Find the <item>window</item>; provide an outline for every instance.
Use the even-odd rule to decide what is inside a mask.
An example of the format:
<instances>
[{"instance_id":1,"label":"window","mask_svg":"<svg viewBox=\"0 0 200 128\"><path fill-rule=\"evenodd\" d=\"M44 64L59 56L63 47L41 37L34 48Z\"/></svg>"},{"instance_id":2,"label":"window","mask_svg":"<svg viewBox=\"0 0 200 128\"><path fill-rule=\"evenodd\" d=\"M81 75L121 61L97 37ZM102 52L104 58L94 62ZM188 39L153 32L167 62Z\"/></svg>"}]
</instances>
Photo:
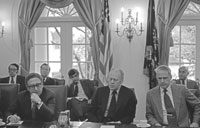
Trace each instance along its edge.
<instances>
[{"instance_id":1,"label":"window","mask_svg":"<svg viewBox=\"0 0 200 128\"><path fill-rule=\"evenodd\" d=\"M200 18L200 11L199 13L200 6L191 2L188 7L185 11L184 14L178 23L174 28L172 31L172 35L174 44L173 45L170 49L169 60L169 65L172 71L172 75L173 79L177 79L178 77L178 69L179 67L184 65L184 66L188 67L190 73L188 76L189 78L194 80L200 76L199 72L196 70L194 69L198 69L200 68L198 65L198 64L200 60L198 59L200 55L199 49L198 51L197 48L200 47L200 40L198 36L200 31L200 24L199 26Z\"/></svg>"},{"instance_id":2,"label":"window","mask_svg":"<svg viewBox=\"0 0 200 128\"><path fill-rule=\"evenodd\" d=\"M91 32L81 21L73 5L69 5L67 8L57 9L46 7L45 8L33 31L34 47L31 52L31 70L35 72L40 72L40 67L42 63L49 63L51 70L49 76L56 78L67 78L67 73L70 68L76 68L80 73L80 78L84 78L93 79L94 69L92 57L90 43Z\"/></svg>"}]
</instances>

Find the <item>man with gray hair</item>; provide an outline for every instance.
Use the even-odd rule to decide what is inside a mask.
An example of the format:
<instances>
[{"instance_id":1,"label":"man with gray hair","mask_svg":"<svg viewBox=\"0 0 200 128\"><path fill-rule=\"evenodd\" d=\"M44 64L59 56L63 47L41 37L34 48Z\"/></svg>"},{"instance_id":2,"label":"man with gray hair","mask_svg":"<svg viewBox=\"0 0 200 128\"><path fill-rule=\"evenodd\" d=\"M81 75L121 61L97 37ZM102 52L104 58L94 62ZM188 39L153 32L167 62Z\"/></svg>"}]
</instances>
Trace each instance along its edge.
<instances>
[{"instance_id":1,"label":"man with gray hair","mask_svg":"<svg viewBox=\"0 0 200 128\"><path fill-rule=\"evenodd\" d=\"M47 122L53 121L55 112L55 102L56 104L55 98L55 94L47 88L43 87L43 83L42 78L39 74L35 73L30 73L26 78L25 83L26 81L26 86L27 90L20 92L17 98L16 102L14 102L12 106L8 109L8 114L7 112L8 117L8 119L7 117L8 122L15 123L21 120L31 120Z\"/></svg>"},{"instance_id":2,"label":"man with gray hair","mask_svg":"<svg viewBox=\"0 0 200 128\"><path fill-rule=\"evenodd\" d=\"M172 75L171 76L171 71L169 67L165 65L161 65L156 68L155 73L156 71L156 77L158 82L158 86L148 91L146 97L146 117L148 121L149 124L156 126L162 126L181 127L199 127L198 122L200 118L200 103L199 99L184 86L178 85L171 81ZM189 114L187 106L187 104L191 105L194 109L193 118L193 122L189 122Z\"/></svg>"},{"instance_id":3,"label":"man with gray hair","mask_svg":"<svg viewBox=\"0 0 200 128\"><path fill-rule=\"evenodd\" d=\"M94 122L103 122L101 123L109 122L113 121L116 122L120 121L123 124L128 124L132 122L135 117L136 108L137 100L134 91L122 85L124 78L124 74L122 70L120 69L112 69L109 74L108 78L107 79L108 86L106 86L98 88L95 96L93 101L92 102L92 106L93 108L89 114L89 121Z\"/></svg>"}]
</instances>

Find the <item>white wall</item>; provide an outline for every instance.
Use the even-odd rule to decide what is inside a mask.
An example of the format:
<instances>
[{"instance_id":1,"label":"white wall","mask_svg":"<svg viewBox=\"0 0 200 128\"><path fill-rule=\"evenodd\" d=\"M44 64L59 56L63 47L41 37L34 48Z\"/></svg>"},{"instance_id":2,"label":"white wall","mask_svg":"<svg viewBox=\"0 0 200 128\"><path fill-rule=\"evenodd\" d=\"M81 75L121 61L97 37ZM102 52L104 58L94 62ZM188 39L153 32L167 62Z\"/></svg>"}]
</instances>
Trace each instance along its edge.
<instances>
[{"instance_id":1,"label":"white wall","mask_svg":"<svg viewBox=\"0 0 200 128\"><path fill-rule=\"evenodd\" d=\"M138 100L138 102L136 112L136 120L145 119L146 96L146 94L147 90L148 91L149 87L148 82L148 78L144 75L143 74L143 69L144 53L145 49L144 49L146 42L146 26L147 16L148 0L139 0L141 1L135 0L110 0L111 17L112 35L112 39L114 55L114 67L123 69L125 73L125 78L124 85L131 88L135 88L136 96ZM130 43L126 37L126 36L122 37L118 37L115 31L116 29L116 25L115 21L117 18L120 19L121 13L121 7L125 8L124 15L127 15L128 11L128 9L133 9L133 13L136 7L138 7L141 9L141 13L139 13L139 15L143 20L144 29L144 33L140 36L139 37L135 36Z\"/></svg>"},{"instance_id":2,"label":"white wall","mask_svg":"<svg viewBox=\"0 0 200 128\"><path fill-rule=\"evenodd\" d=\"M146 22L148 2L147 0L110 0L111 18L111 24L112 38L114 54L114 67L120 68L124 70L125 74L125 79L124 84L128 87L135 88L136 96L138 100L137 108L136 113L136 120L145 119L145 111L146 93L149 87L148 82L148 78L143 75L143 67L144 49L146 38ZM0 61L1 59L0 68L0 76L7 76L7 67L10 63L14 62L19 63L20 61L20 52L18 34L18 8L20 0L0 0L0 21L2 20L6 22L5 30L5 34L3 38L0 38ZM136 6L141 8L142 14L138 14L143 17L144 33L139 37L135 36L130 44L126 37L121 37L116 36L115 30L116 28L115 19L120 17L120 11L121 7L124 7L125 11L124 13L127 14L127 9L132 8L133 10Z\"/></svg>"},{"instance_id":3,"label":"white wall","mask_svg":"<svg viewBox=\"0 0 200 128\"><path fill-rule=\"evenodd\" d=\"M15 63L19 63L20 61L20 52L18 34L18 11L19 1L21 0L0 0L0 22L3 21L5 22L5 33L3 37L4 38L0 38L0 61L1 59L0 66L0 76L6 76L8 71L7 68L9 64L15 62ZM1 24L0 26L0 31L1 29Z\"/></svg>"}]
</instances>

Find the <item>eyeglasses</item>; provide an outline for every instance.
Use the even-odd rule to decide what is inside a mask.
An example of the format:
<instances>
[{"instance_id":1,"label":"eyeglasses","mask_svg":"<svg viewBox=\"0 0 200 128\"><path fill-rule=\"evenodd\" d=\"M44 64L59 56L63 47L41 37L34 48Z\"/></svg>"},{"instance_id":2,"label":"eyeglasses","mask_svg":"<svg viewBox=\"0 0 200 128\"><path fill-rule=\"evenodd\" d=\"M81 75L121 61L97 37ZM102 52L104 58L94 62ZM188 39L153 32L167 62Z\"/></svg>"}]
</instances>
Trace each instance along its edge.
<instances>
[{"instance_id":1,"label":"eyeglasses","mask_svg":"<svg viewBox=\"0 0 200 128\"><path fill-rule=\"evenodd\" d=\"M74 78L78 76L77 72L76 74L75 74L71 76L68 77L70 78Z\"/></svg>"},{"instance_id":2,"label":"eyeglasses","mask_svg":"<svg viewBox=\"0 0 200 128\"><path fill-rule=\"evenodd\" d=\"M27 87L31 89L36 88L37 86L37 88L41 86L43 84L41 83L35 83L37 84L28 85Z\"/></svg>"},{"instance_id":3,"label":"eyeglasses","mask_svg":"<svg viewBox=\"0 0 200 128\"><path fill-rule=\"evenodd\" d=\"M13 69L9 68L9 71L17 71L17 69Z\"/></svg>"}]
</instances>

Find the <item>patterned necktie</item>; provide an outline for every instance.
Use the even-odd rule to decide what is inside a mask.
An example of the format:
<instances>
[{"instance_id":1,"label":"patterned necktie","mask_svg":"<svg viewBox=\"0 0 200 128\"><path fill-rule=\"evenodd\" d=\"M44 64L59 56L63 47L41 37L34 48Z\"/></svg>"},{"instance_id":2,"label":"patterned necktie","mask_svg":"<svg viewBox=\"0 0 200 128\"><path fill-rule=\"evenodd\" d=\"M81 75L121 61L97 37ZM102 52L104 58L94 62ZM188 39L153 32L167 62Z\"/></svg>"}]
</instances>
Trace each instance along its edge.
<instances>
[{"instance_id":1,"label":"patterned necktie","mask_svg":"<svg viewBox=\"0 0 200 128\"><path fill-rule=\"evenodd\" d=\"M178 126L177 123L177 119L175 110L172 104L171 100L169 96L166 92L167 92L167 89L164 89L163 93L164 91L164 101L167 113L168 126L174 126L172 127L177 126Z\"/></svg>"},{"instance_id":2,"label":"patterned necktie","mask_svg":"<svg viewBox=\"0 0 200 128\"><path fill-rule=\"evenodd\" d=\"M14 84L14 79L15 78L11 77L11 84Z\"/></svg>"},{"instance_id":3,"label":"patterned necktie","mask_svg":"<svg viewBox=\"0 0 200 128\"><path fill-rule=\"evenodd\" d=\"M74 97L77 97L78 93L78 85L76 84L74 84Z\"/></svg>"},{"instance_id":4,"label":"patterned necktie","mask_svg":"<svg viewBox=\"0 0 200 128\"><path fill-rule=\"evenodd\" d=\"M117 94L116 90L113 90L112 95L112 97L110 105L108 110L108 114L107 117L115 118L114 117L114 115L116 111L116 94Z\"/></svg>"}]
</instances>

